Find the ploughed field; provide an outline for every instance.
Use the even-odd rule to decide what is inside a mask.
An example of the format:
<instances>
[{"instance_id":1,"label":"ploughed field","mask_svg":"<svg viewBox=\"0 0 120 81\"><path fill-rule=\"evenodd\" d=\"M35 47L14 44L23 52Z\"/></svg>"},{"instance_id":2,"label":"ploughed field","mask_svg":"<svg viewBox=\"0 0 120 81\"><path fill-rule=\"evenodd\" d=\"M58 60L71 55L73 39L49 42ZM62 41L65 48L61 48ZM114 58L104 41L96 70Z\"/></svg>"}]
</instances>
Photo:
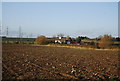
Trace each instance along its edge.
<instances>
[{"instance_id":1,"label":"ploughed field","mask_svg":"<svg viewBox=\"0 0 120 81\"><path fill-rule=\"evenodd\" d=\"M106 81L110 79L116 79L114 78L119 77L118 74L118 63L119 65L118 56L118 51L92 50L82 49L78 49L61 47L57 47L41 46L26 45L18 44L3 44L2 53L3 72L2 74L3 80L23 79L31 79L35 80L46 79L71 79L71 80L75 79L83 81L88 81L86 80L92 81L96 80L97 81L104 80Z\"/></svg>"}]
</instances>

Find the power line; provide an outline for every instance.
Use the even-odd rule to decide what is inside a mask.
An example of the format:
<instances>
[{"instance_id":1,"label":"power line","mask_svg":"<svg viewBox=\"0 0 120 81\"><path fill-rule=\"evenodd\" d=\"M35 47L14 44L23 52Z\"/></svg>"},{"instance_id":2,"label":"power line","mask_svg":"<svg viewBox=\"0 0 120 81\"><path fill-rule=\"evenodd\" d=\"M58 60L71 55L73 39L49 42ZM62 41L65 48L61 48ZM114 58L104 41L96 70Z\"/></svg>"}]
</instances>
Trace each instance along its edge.
<instances>
[{"instance_id":1,"label":"power line","mask_svg":"<svg viewBox=\"0 0 120 81\"><path fill-rule=\"evenodd\" d=\"M0 24L0 36L2 36L2 26Z\"/></svg>"},{"instance_id":2,"label":"power line","mask_svg":"<svg viewBox=\"0 0 120 81\"><path fill-rule=\"evenodd\" d=\"M9 32L8 27L7 25L6 32L6 36L8 36Z\"/></svg>"},{"instance_id":3,"label":"power line","mask_svg":"<svg viewBox=\"0 0 120 81\"><path fill-rule=\"evenodd\" d=\"M21 38L21 25L19 28L19 38Z\"/></svg>"}]
</instances>

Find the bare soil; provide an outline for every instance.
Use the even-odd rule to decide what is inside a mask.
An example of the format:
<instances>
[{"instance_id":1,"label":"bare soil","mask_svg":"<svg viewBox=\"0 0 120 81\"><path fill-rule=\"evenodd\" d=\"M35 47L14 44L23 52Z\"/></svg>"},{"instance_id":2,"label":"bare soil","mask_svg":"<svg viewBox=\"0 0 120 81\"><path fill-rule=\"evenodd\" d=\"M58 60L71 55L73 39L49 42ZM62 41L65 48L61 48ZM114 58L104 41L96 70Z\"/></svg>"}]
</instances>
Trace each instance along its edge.
<instances>
[{"instance_id":1,"label":"bare soil","mask_svg":"<svg viewBox=\"0 0 120 81\"><path fill-rule=\"evenodd\" d=\"M118 51L104 50L96 50L78 49L62 47L57 47L41 46L37 46L18 44L3 44L2 53L3 72L2 74L3 80L40 80L44 79L45 80L49 79L54 80L68 80L73 81L71 80L90 81L109 81L111 80L116 81L120 78L119 73L120 69L118 69L119 67L119 56Z\"/></svg>"}]
</instances>

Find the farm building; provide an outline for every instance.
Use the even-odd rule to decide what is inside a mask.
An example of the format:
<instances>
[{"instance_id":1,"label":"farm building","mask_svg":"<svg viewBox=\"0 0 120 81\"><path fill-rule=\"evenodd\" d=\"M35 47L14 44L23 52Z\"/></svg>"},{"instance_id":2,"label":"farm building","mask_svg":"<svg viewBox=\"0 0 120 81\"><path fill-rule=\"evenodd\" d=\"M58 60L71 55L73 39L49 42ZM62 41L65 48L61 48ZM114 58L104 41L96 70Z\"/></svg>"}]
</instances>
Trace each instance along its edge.
<instances>
[{"instance_id":1,"label":"farm building","mask_svg":"<svg viewBox=\"0 0 120 81\"><path fill-rule=\"evenodd\" d=\"M98 40L96 39L82 39L81 42L82 45L97 45L98 44Z\"/></svg>"},{"instance_id":2,"label":"farm building","mask_svg":"<svg viewBox=\"0 0 120 81\"><path fill-rule=\"evenodd\" d=\"M70 40L65 37L58 37L55 39L55 43L64 44L71 44L71 40Z\"/></svg>"}]
</instances>

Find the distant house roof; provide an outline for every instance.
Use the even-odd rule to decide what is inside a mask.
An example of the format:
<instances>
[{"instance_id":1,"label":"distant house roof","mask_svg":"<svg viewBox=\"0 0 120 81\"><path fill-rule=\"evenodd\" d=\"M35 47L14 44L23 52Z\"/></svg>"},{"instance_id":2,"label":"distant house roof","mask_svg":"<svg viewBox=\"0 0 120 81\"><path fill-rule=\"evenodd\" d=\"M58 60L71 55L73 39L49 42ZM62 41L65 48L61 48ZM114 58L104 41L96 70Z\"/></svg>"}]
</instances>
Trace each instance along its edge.
<instances>
[{"instance_id":1,"label":"distant house roof","mask_svg":"<svg viewBox=\"0 0 120 81\"><path fill-rule=\"evenodd\" d=\"M55 40L64 41L67 39L64 37L60 39L59 38L55 38Z\"/></svg>"}]
</instances>

